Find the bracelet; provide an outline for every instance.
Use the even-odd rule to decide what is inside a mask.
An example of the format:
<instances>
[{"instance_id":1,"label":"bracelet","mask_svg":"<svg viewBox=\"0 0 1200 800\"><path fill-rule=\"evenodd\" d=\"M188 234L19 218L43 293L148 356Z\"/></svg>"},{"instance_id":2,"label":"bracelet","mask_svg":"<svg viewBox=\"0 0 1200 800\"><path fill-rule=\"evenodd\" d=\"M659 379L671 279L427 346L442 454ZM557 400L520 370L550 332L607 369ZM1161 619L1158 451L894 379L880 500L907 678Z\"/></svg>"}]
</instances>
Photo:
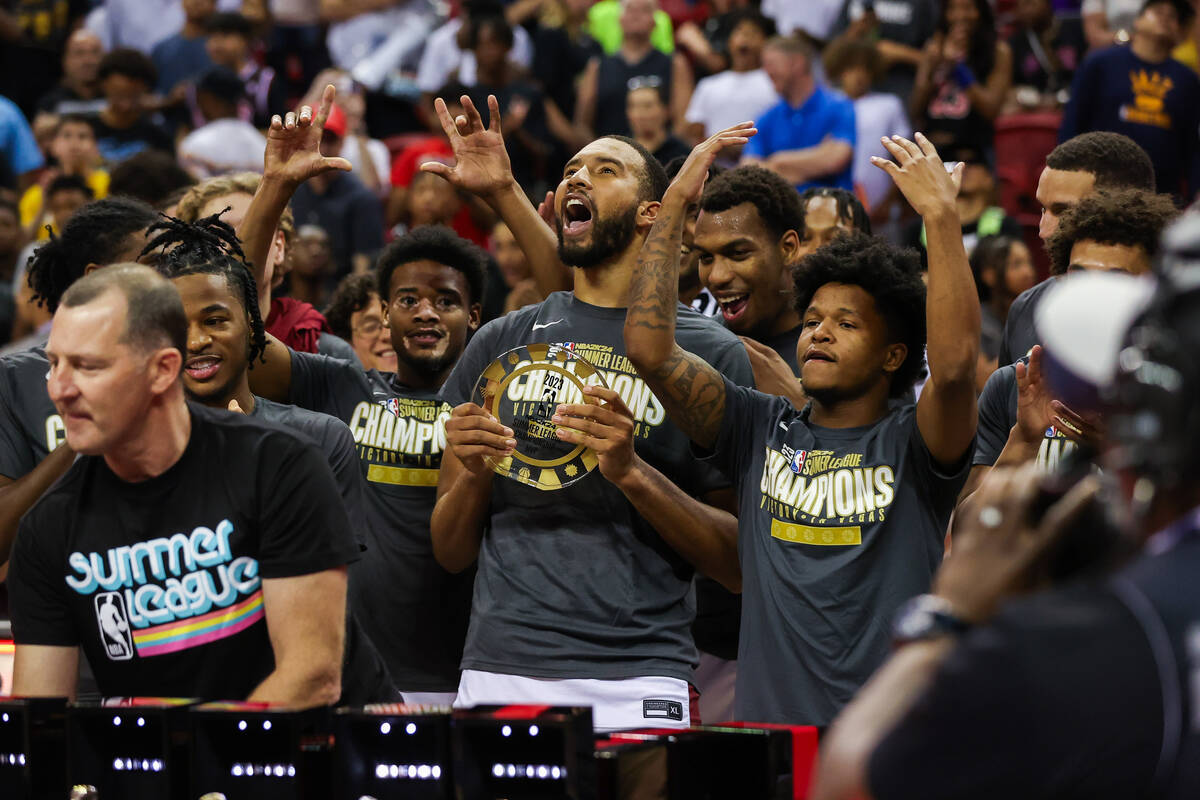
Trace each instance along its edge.
<instances>
[{"instance_id":1,"label":"bracelet","mask_svg":"<svg viewBox=\"0 0 1200 800\"><path fill-rule=\"evenodd\" d=\"M972 628L972 624L961 618L950 602L944 598L929 593L915 597L906 603L897 614L893 627L893 644L897 646L947 635L961 635Z\"/></svg>"}]
</instances>

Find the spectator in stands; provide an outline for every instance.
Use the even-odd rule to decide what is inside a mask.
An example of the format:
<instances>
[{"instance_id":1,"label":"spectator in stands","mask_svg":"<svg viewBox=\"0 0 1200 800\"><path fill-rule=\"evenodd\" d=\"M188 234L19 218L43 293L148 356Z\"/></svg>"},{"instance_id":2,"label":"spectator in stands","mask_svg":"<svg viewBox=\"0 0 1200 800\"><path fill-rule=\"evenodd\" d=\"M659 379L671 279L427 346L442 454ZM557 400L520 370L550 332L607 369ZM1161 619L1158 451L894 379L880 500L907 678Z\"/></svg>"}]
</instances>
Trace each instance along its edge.
<instances>
[{"instance_id":1,"label":"spectator in stands","mask_svg":"<svg viewBox=\"0 0 1200 800\"><path fill-rule=\"evenodd\" d=\"M433 4L422 0L397 0L393 2L362 3L357 0L323 0L319 4L320 20L330 23L326 43L329 55L334 65L353 74L356 81L376 92L384 88L385 82L401 69L412 70L417 58L423 56L423 46L432 41L432 33L439 18Z\"/></svg>"},{"instance_id":2,"label":"spectator in stands","mask_svg":"<svg viewBox=\"0 0 1200 800\"><path fill-rule=\"evenodd\" d=\"M746 145L743 162L760 162L794 184L801 191L811 186L826 185L851 190L853 155L856 139L854 106L850 100L819 85L813 73L816 55L808 44L797 38L776 37L766 44L763 56L764 67L781 98L778 103L757 119L758 134Z\"/></svg>"},{"instance_id":3,"label":"spectator in stands","mask_svg":"<svg viewBox=\"0 0 1200 800\"><path fill-rule=\"evenodd\" d=\"M329 64L329 58L324 41L324 30L322 26L322 5L327 10L337 3L322 3L309 0L274 0L269 3L271 18L266 61L284 83L284 95L290 98L298 96L304 91L319 72ZM295 75L294 67L299 64L299 76Z\"/></svg>"},{"instance_id":4,"label":"spectator in stands","mask_svg":"<svg viewBox=\"0 0 1200 800\"><path fill-rule=\"evenodd\" d=\"M602 135L626 135L630 133L626 112L626 93L634 88L647 87L657 88L668 94L673 128L681 130L693 87L691 68L683 54L667 55L653 45L651 35L654 29L654 13L658 8L657 0L621 0L620 24L624 35L616 52L591 61L585 71L579 90L575 121L586 140Z\"/></svg>"},{"instance_id":5,"label":"spectator in stands","mask_svg":"<svg viewBox=\"0 0 1200 800\"><path fill-rule=\"evenodd\" d=\"M1013 103L1020 108L1056 108L1065 104L1074 72L1083 59L1087 46L1080 21L1072 17L1055 14L1050 0L1018 0L1016 17L1019 25L1008 40L1013 60Z\"/></svg>"},{"instance_id":6,"label":"spectator in stands","mask_svg":"<svg viewBox=\"0 0 1200 800\"><path fill-rule=\"evenodd\" d=\"M475 16L504 16L504 7L496 0L463 0L460 16L449 20L428 36L422 55L416 79L417 88L427 95L423 104L427 108L432 94L451 80L470 85L477 82L477 64L469 45L470 19ZM510 57L520 67L528 69L533 64L533 50L531 38L522 26L513 29L513 43ZM436 119L431 124L431 130L436 130Z\"/></svg>"},{"instance_id":7,"label":"spectator in stands","mask_svg":"<svg viewBox=\"0 0 1200 800\"><path fill-rule=\"evenodd\" d=\"M52 3L45 0L6 0L0 7L0 94L12 99L31 119L38 99L52 89L58 77L64 44L87 10L89 4L78 0Z\"/></svg>"},{"instance_id":8,"label":"spectator in stands","mask_svg":"<svg viewBox=\"0 0 1200 800\"><path fill-rule=\"evenodd\" d=\"M628 91L626 100L627 116L632 136L663 165L678 157L686 157L690 152L691 148L677 137L671 134L669 110L660 88L650 87L643 87Z\"/></svg>"},{"instance_id":9,"label":"spectator in stands","mask_svg":"<svg viewBox=\"0 0 1200 800\"><path fill-rule=\"evenodd\" d=\"M297 189L292 200L292 207L297 223L320 225L329 236L338 276L369 271L376 252L382 248L384 225L381 205L373 193L352 173L335 171L312 178ZM344 114L340 118L331 114L326 123L321 141L321 152L328 158L338 157L346 134Z\"/></svg>"},{"instance_id":10,"label":"spectator in stands","mask_svg":"<svg viewBox=\"0 0 1200 800\"><path fill-rule=\"evenodd\" d=\"M341 156L351 163L353 172L358 175L365 185L382 199L387 199L391 187L389 163L391 156L386 143L370 137L366 124L366 97L363 87L356 83L349 74L342 70L331 68L320 73L309 88L304 102L315 107L319 102L325 86L332 84L337 88L338 103L330 113L344 115L347 134L344 138Z\"/></svg>"},{"instance_id":11,"label":"spectator in stands","mask_svg":"<svg viewBox=\"0 0 1200 800\"><path fill-rule=\"evenodd\" d=\"M197 182L168 152L157 150L146 150L125 160L112 169L110 177L109 195L120 195L136 198L159 210L168 198L182 188L191 186Z\"/></svg>"},{"instance_id":12,"label":"spectator in stands","mask_svg":"<svg viewBox=\"0 0 1200 800\"><path fill-rule=\"evenodd\" d=\"M506 292L503 314L545 299L538 290L532 275L527 256L517 243L515 237L505 223L497 222L491 233L489 247L501 274Z\"/></svg>"},{"instance_id":13,"label":"spectator in stands","mask_svg":"<svg viewBox=\"0 0 1200 800\"><path fill-rule=\"evenodd\" d=\"M163 95L169 94L182 84L197 79L213 65L207 51L207 25L216 10L216 0L183 0L182 5L185 17L182 30L158 43L151 52L151 57L158 71L157 92Z\"/></svg>"},{"instance_id":14,"label":"spectator in stands","mask_svg":"<svg viewBox=\"0 0 1200 800\"><path fill-rule=\"evenodd\" d=\"M99 158L94 130L88 118L77 115L66 115L58 119L49 150L55 164L43 173L42 179L27 190L21 198L20 205L22 227L31 234L31 238L41 240L48 236L41 221L47 210L44 203L44 187L59 176L76 176L82 179L96 200L107 196L110 180L109 173L98 166ZM54 231L61 230L55 225Z\"/></svg>"},{"instance_id":15,"label":"spectator in stands","mask_svg":"<svg viewBox=\"0 0 1200 800\"><path fill-rule=\"evenodd\" d=\"M98 114L95 121L97 144L101 157L110 164L116 164L147 149L154 149L169 153L174 151L173 142L163 126L160 115L148 111L151 92L156 83L156 71L150 59L141 52L131 49L117 49L105 55L101 61L98 72L101 88L107 103L105 109Z\"/></svg>"},{"instance_id":16,"label":"spectator in stands","mask_svg":"<svg viewBox=\"0 0 1200 800\"><path fill-rule=\"evenodd\" d=\"M600 0L589 7L587 15L588 29L591 36L600 46L606 55L614 55L622 48L626 34L623 19L625 8L624 0ZM669 56L675 49L675 39L672 22L669 15L657 7L655 3L649 36L651 46Z\"/></svg>"},{"instance_id":17,"label":"spectator in stands","mask_svg":"<svg viewBox=\"0 0 1200 800\"><path fill-rule=\"evenodd\" d=\"M868 43L851 38L843 38L831 45L824 55L825 70L830 82L854 102L856 141L852 172L854 185L863 195L873 217L880 219L887 200L895 196L894 185L886 174L872 164L871 157L887 157L880 140L894 135L909 137L913 131L903 104L895 94L870 91L881 74L883 62L879 49Z\"/></svg>"},{"instance_id":18,"label":"spectator in stands","mask_svg":"<svg viewBox=\"0 0 1200 800\"><path fill-rule=\"evenodd\" d=\"M939 149L969 146L990 154L994 137L994 122L1007 98L1012 78L1012 54L1006 42L998 40L994 17L988 0L946 0L939 19L936 33L924 49L909 107L913 120Z\"/></svg>"},{"instance_id":19,"label":"spectator in stands","mask_svg":"<svg viewBox=\"0 0 1200 800\"><path fill-rule=\"evenodd\" d=\"M1130 41L1135 27L1135 21L1142 9L1142 0L1083 0L1080 10L1088 48L1093 51L1102 50L1115 44L1123 44Z\"/></svg>"},{"instance_id":20,"label":"spectator in stands","mask_svg":"<svg viewBox=\"0 0 1200 800\"><path fill-rule=\"evenodd\" d=\"M81 28L73 33L67 40L62 59L63 74L58 85L39 100L37 106L39 113L63 114L89 114L98 113L105 107L105 100L102 96L98 79L98 69L104 54L104 48L100 38L89 30Z\"/></svg>"},{"instance_id":21,"label":"spectator in stands","mask_svg":"<svg viewBox=\"0 0 1200 800\"><path fill-rule=\"evenodd\" d=\"M998 359L1004 324L1011 306L1016 297L1036 284L1038 279L1029 250L1020 239L1000 234L980 237L970 258L981 305L981 368L977 373L977 382L982 393L987 377L998 367Z\"/></svg>"},{"instance_id":22,"label":"spectator in stands","mask_svg":"<svg viewBox=\"0 0 1200 800\"><path fill-rule=\"evenodd\" d=\"M238 109L245 96L243 83L236 73L225 67L213 67L201 77L196 87L196 99L202 115L207 122L187 135L178 146L180 164L197 178L202 179L235 172L262 170L266 139L251 123L238 117Z\"/></svg>"},{"instance_id":23,"label":"spectator in stands","mask_svg":"<svg viewBox=\"0 0 1200 800\"><path fill-rule=\"evenodd\" d=\"M686 133L691 141L700 142L711 134L743 121L757 119L780 99L774 85L762 66L763 45L774 33L774 24L755 10L744 9L726 13L725 18L730 27L725 48L729 68L701 79L697 84L685 114L688 125ZM738 153L731 153L725 160L730 164L736 161Z\"/></svg>"},{"instance_id":24,"label":"spectator in stands","mask_svg":"<svg viewBox=\"0 0 1200 800\"><path fill-rule=\"evenodd\" d=\"M519 184L535 197L544 194L550 158L556 138L571 146L577 139L568 120L536 84L520 77L509 61L514 39L513 29L503 15L474 13L469 24L467 46L474 56L476 64L476 80L467 92L487 125L490 120L487 97L494 94L498 101L512 169Z\"/></svg>"},{"instance_id":25,"label":"spectator in stands","mask_svg":"<svg viewBox=\"0 0 1200 800\"><path fill-rule=\"evenodd\" d=\"M419 172L413 177L408 195L407 228L410 231L426 225L441 225L451 228L453 222L463 207L463 202L456 189L444 179L429 172Z\"/></svg>"},{"instance_id":26,"label":"spectator in stands","mask_svg":"<svg viewBox=\"0 0 1200 800\"><path fill-rule=\"evenodd\" d=\"M534 35L534 51L532 73L543 83L547 97L554 102L567 119L574 119L575 114L577 82L591 58L601 55L600 46L587 31L587 16L593 0L551 0L543 2L539 25Z\"/></svg>"},{"instance_id":27,"label":"spectator in stands","mask_svg":"<svg viewBox=\"0 0 1200 800\"><path fill-rule=\"evenodd\" d=\"M1200 82L1195 73L1169 56L1173 48L1181 41L1182 33L1196 15L1187 0L1145 0L1134 24L1133 34L1129 47L1114 47L1089 55L1076 74L1060 132L1060 140L1066 140L1082 132L1101 130L1120 132L1137 142L1149 155L1154 165L1158 190L1188 202L1200 189Z\"/></svg>"},{"instance_id":28,"label":"spectator in stands","mask_svg":"<svg viewBox=\"0 0 1200 800\"><path fill-rule=\"evenodd\" d=\"M1018 239L1023 234L1019 223L1005 213L1004 209L995 204L995 180L992 172L977 149L962 147L941 151L947 162L960 161L965 164L956 203L956 208L962 229L964 246L969 256L980 237L1001 234ZM926 234L924 224L918 221L909 226L906 236L906 243L924 252L926 248Z\"/></svg>"},{"instance_id":29,"label":"spectator in stands","mask_svg":"<svg viewBox=\"0 0 1200 800\"><path fill-rule=\"evenodd\" d=\"M886 0L882 2L870 2L866 0L848 0L836 28L843 37L866 41L874 45L884 62L886 71L875 87L878 91L893 94L905 100L911 95L924 48L935 34L940 10L940 0Z\"/></svg>"},{"instance_id":30,"label":"spectator in stands","mask_svg":"<svg viewBox=\"0 0 1200 800\"><path fill-rule=\"evenodd\" d=\"M816 187L807 190L800 195L800 205L803 228L800 232L800 242L801 256L805 256L830 243L842 235L854 232L872 234L871 222L863 205L853 193L840 188Z\"/></svg>"},{"instance_id":31,"label":"spectator in stands","mask_svg":"<svg viewBox=\"0 0 1200 800\"><path fill-rule=\"evenodd\" d=\"M364 370L376 369L385 372L394 372L397 367L397 356L391 342L391 333L385 317L385 307L376 287L376 279L373 273L346 276L339 285L324 313L335 335L351 343L355 353Z\"/></svg>"},{"instance_id":32,"label":"spectator in stands","mask_svg":"<svg viewBox=\"0 0 1200 800\"><path fill-rule=\"evenodd\" d=\"M791 0L762 0L762 12L774 20L780 35L799 35L807 37L811 41L824 42L829 39L843 5L843 0L808 0L798 3Z\"/></svg>"},{"instance_id":33,"label":"spectator in stands","mask_svg":"<svg viewBox=\"0 0 1200 800\"><path fill-rule=\"evenodd\" d=\"M20 109L8 98L0 96L0 187L23 190L35 181L37 172L44 164L44 160L35 140L33 132Z\"/></svg>"},{"instance_id":34,"label":"spectator in stands","mask_svg":"<svg viewBox=\"0 0 1200 800\"><path fill-rule=\"evenodd\" d=\"M93 190L79 175L65 174L54 178L46 187L44 193L45 201L43 214L40 219L57 234L76 211L94 198ZM49 238L43 227L43 236L38 238Z\"/></svg>"},{"instance_id":35,"label":"spectator in stands","mask_svg":"<svg viewBox=\"0 0 1200 800\"><path fill-rule=\"evenodd\" d=\"M676 45L689 55L698 75L705 76L716 74L730 68L729 37L742 12L749 10L757 11L748 0L710 0L707 4L707 16L701 19L687 19L681 22L676 32ZM771 28L768 37L776 34L774 22L767 18Z\"/></svg>"},{"instance_id":36,"label":"spectator in stands","mask_svg":"<svg viewBox=\"0 0 1200 800\"><path fill-rule=\"evenodd\" d=\"M239 114L260 129L269 127L272 114L282 112L286 105L282 84L271 67L259 65L253 58L251 50L254 38L251 23L239 13L217 13L210 18L207 25L206 49L213 64L225 67L235 72L243 80L248 108ZM193 96L191 106L193 128L198 126L203 122Z\"/></svg>"},{"instance_id":37,"label":"spectator in stands","mask_svg":"<svg viewBox=\"0 0 1200 800\"><path fill-rule=\"evenodd\" d=\"M320 308L325 305L333 288L334 272L328 235L319 226L305 225L297 229L292 246L288 249L287 260L291 267L287 274L287 294L296 300ZM349 342L350 338L338 330L326 315L334 334Z\"/></svg>"}]
</instances>

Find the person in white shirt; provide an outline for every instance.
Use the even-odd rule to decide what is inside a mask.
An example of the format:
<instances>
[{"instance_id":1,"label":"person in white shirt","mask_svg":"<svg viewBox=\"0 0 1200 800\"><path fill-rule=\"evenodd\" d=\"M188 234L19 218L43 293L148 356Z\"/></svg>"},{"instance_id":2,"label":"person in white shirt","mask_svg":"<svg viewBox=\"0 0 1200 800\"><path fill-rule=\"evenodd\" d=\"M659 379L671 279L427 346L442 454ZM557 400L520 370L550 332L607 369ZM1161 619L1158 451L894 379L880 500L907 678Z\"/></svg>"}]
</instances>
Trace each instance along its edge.
<instances>
[{"instance_id":1,"label":"person in white shirt","mask_svg":"<svg viewBox=\"0 0 1200 800\"><path fill-rule=\"evenodd\" d=\"M178 147L180 164L199 180L235 172L253 171L261 173L267 140L252 124L238 117L239 103L244 97L244 86L240 78L229 68L215 67L203 75L196 87L197 102L204 118L209 121L186 136Z\"/></svg>"},{"instance_id":2,"label":"person in white shirt","mask_svg":"<svg viewBox=\"0 0 1200 800\"><path fill-rule=\"evenodd\" d=\"M868 209L876 219L889 197L893 196L894 185L889 176L872 164L872 157L888 157L880 138L898 135L907 138L912 135L912 128L902 101L894 94L871 91L871 85L882 75L883 61L874 45L860 40L841 39L827 49L824 59L828 79L854 102L857 140L852 168L853 182L862 193Z\"/></svg>"},{"instance_id":3,"label":"person in white shirt","mask_svg":"<svg viewBox=\"0 0 1200 800\"><path fill-rule=\"evenodd\" d=\"M730 69L701 79L697 84L685 114L688 137L694 142L703 141L712 133L732 126L743 121L754 120L780 100L769 77L762 68L762 51L766 40L775 33L773 22L752 8L733 12L735 16L728 42ZM727 158L728 165L736 164L737 154L732 152Z\"/></svg>"},{"instance_id":4,"label":"person in white shirt","mask_svg":"<svg viewBox=\"0 0 1200 800\"><path fill-rule=\"evenodd\" d=\"M471 15L484 16L491 14L504 15L503 6L494 0L465 0L460 15L448 21L428 36L417 72L416 85L423 93L432 94L454 77L456 70L458 81L468 86L474 85L477 81L475 56L465 42L464 29ZM526 69L531 68L533 57L533 46L530 36L522 25L513 26L514 40L509 56L509 60Z\"/></svg>"},{"instance_id":5,"label":"person in white shirt","mask_svg":"<svg viewBox=\"0 0 1200 800\"><path fill-rule=\"evenodd\" d=\"M762 13L774 20L780 35L790 35L801 30L812 37L822 41L828 40L845 0L763 0L761 6Z\"/></svg>"}]
</instances>

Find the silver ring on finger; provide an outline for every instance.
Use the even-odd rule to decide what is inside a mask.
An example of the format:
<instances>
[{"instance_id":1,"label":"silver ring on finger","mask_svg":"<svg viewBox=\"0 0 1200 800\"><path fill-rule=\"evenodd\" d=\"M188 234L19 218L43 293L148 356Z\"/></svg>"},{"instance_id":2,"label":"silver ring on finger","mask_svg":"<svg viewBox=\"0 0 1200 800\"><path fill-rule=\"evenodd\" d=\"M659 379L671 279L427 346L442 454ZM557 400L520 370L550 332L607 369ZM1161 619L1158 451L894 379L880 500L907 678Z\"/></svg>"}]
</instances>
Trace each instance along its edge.
<instances>
[{"instance_id":1,"label":"silver ring on finger","mask_svg":"<svg viewBox=\"0 0 1200 800\"><path fill-rule=\"evenodd\" d=\"M981 509L978 516L979 522L982 526L988 529L994 529L998 528L1003 520L1003 515L998 507L990 505Z\"/></svg>"}]
</instances>

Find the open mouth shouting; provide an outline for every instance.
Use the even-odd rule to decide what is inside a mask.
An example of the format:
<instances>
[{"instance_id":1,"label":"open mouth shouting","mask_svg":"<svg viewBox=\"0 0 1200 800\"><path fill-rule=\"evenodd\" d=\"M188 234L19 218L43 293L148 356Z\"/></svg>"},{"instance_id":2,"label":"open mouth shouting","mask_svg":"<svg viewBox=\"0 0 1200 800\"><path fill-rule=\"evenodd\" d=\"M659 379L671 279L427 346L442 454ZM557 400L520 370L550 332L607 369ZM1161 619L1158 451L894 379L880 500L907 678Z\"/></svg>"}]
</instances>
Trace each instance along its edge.
<instances>
[{"instance_id":1,"label":"open mouth shouting","mask_svg":"<svg viewBox=\"0 0 1200 800\"><path fill-rule=\"evenodd\" d=\"M825 351L811 346L805 353L802 363L807 364L811 362L822 363L833 363L837 360L832 355Z\"/></svg>"},{"instance_id":2,"label":"open mouth shouting","mask_svg":"<svg viewBox=\"0 0 1200 800\"><path fill-rule=\"evenodd\" d=\"M749 293L739 293L735 294L728 294L718 297L719 306L723 317L726 322L731 322L737 320L745 311L748 305L749 297Z\"/></svg>"},{"instance_id":3,"label":"open mouth shouting","mask_svg":"<svg viewBox=\"0 0 1200 800\"><path fill-rule=\"evenodd\" d=\"M593 209L590 201L585 195L578 193L569 193L565 199L562 217L562 231L565 236L578 236L584 234L592 227L593 215Z\"/></svg>"},{"instance_id":4,"label":"open mouth shouting","mask_svg":"<svg viewBox=\"0 0 1200 800\"><path fill-rule=\"evenodd\" d=\"M185 371L189 378L201 382L211 379L220 369L222 361L218 356L208 354L190 357L185 364Z\"/></svg>"}]
</instances>

